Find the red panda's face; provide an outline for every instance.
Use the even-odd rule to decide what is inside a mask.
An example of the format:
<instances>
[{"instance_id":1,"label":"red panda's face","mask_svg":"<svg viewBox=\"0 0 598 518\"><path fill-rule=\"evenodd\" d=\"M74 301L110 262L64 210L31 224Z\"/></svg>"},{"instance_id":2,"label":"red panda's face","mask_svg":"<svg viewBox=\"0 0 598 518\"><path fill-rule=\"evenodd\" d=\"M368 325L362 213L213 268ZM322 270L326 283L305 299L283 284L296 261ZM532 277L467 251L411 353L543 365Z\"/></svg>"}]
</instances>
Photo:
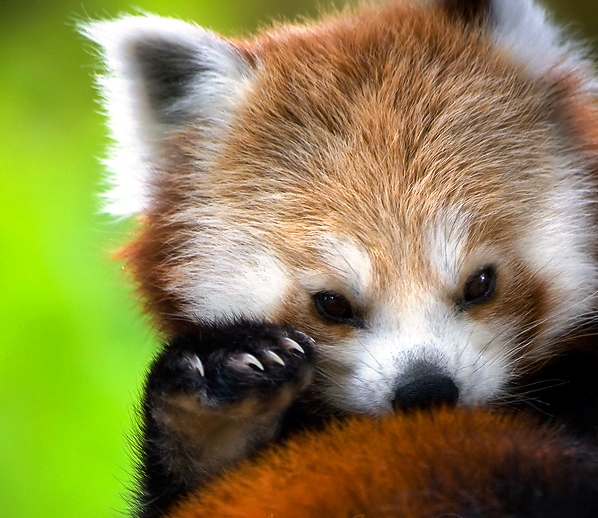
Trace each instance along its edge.
<instances>
[{"instance_id":1,"label":"red panda's face","mask_svg":"<svg viewBox=\"0 0 598 518\"><path fill-rule=\"evenodd\" d=\"M197 324L241 317L287 323L314 337L320 357L316 389L341 410L381 413L391 408L397 389L423 371L436 371L452 381L462 404L482 403L502 397L510 380L551 353L559 335L576 326L591 308L597 284L592 188L588 175L595 152L572 125L561 91L576 84L572 73L562 74L567 61L555 38L542 32L543 44L555 46L545 61L530 59L526 37L470 29L438 10L392 5L385 9L364 8L356 16L330 20L318 28L280 29L253 42L229 47L220 39L199 44L211 75L186 90L190 97L203 89L211 103L171 102L183 87L164 80L149 92L164 132L143 192L143 228L127 252L146 301L167 333L176 333L181 321ZM143 41L134 48L139 60L160 59L159 44ZM198 66L184 74L170 61L162 67L182 82L205 69ZM137 73L150 82L162 69L153 65ZM178 56L186 39L179 40L167 50ZM577 102L590 95L587 86L576 91ZM148 132L143 143L151 147L158 133ZM531 16L527 0L521 16ZM545 21L534 12L532 23Z\"/></svg>"}]
</instances>

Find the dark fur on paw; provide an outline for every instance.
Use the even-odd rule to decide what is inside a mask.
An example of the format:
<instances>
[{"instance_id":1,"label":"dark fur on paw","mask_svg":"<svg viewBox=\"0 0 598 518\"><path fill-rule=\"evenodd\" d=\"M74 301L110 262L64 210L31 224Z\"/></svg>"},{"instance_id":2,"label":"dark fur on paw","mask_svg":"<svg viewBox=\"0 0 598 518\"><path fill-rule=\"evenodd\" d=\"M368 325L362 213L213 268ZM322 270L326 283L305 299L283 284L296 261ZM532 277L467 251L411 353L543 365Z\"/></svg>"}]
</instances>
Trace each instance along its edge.
<instances>
[{"instance_id":1,"label":"dark fur on paw","mask_svg":"<svg viewBox=\"0 0 598 518\"><path fill-rule=\"evenodd\" d=\"M313 375L314 352L314 341L303 333L281 325L242 322L220 326L200 327L182 336L176 337L167 343L162 353L154 362L149 374L146 390L156 395L166 395L183 393L195 395L206 406L232 405L251 399L262 402L266 407L280 398L283 388L295 395L309 384ZM275 406L285 406L292 401L279 401Z\"/></svg>"}]
</instances>

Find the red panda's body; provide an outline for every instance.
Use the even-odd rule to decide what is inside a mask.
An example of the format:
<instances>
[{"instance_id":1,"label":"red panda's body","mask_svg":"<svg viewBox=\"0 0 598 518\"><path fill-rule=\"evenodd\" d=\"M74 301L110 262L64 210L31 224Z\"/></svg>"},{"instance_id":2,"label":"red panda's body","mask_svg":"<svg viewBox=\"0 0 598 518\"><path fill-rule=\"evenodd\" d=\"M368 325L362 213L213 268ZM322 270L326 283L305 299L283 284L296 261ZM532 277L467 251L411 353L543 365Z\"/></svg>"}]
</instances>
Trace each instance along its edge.
<instances>
[{"instance_id":1,"label":"red panda's body","mask_svg":"<svg viewBox=\"0 0 598 518\"><path fill-rule=\"evenodd\" d=\"M562 437L554 431L522 418L485 411L441 410L434 412L373 419L353 420L342 425L335 424L325 431L299 438L280 448L267 452L258 459L226 474L184 501L169 514L168 518L266 518L270 517L293 518L425 518L446 517L475 518L594 518L598 510L598 454Z\"/></svg>"},{"instance_id":2,"label":"red panda's body","mask_svg":"<svg viewBox=\"0 0 598 518\"><path fill-rule=\"evenodd\" d=\"M595 319L598 284L596 191L598 167L598 82L582 51L568 41L533 0L432 0L428 2L393 1L364 5L301 26L281 25L250 40L227 40L191 24L155 17L129 17L86 25L83 30L103 48L108 73L99 78L115 142L108 164L114 176L107 209L119 215L139 214L140 228L123 253L148 310L166 343L149 370L143 401L141 518L161 517L179 497L265 445L312 422L354 414L381 415L437 406L479 406L513 402L516 383L562 351L568 337Z\"/></svg>"}]
</instances>

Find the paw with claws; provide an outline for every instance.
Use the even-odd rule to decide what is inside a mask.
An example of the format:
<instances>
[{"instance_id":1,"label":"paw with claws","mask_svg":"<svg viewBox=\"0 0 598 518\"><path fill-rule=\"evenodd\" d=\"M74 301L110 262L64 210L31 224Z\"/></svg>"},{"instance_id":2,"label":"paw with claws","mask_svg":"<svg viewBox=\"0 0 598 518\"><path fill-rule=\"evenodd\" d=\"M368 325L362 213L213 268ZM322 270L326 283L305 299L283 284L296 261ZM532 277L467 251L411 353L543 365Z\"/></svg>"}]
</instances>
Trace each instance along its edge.
<instances>
[{"instance_id":1,"label":"paw with claws","mask_svg":"<svg viewBox=\"0 0 598 518\"><path fill-rule=\"evenodd\" d=\"M166 397L183 394L193 397L204 408L223 409L243 408L243 412L263 413L286 408L312 380L314 368L314 341L303 333L284 326L271 324L241 323L217 327L200 328L170 341L153 365L147 381L146 390L156 396Z\"/></svg>"},{"instance_id":2,"label":"paw with claws","mask_svg":"<svg viewBox=\"0 0 598 518\"><path fill-rule=\"evenodd\" d=\"M313 340L303 333L281 325L240 322L217 326L202 326L170 340L153 362L146 379L142 404L140 500L146 508L166 509L169 503L277 437L286 411L310 384L314 373L315 353Z\"/></svg>"}]
</instances>

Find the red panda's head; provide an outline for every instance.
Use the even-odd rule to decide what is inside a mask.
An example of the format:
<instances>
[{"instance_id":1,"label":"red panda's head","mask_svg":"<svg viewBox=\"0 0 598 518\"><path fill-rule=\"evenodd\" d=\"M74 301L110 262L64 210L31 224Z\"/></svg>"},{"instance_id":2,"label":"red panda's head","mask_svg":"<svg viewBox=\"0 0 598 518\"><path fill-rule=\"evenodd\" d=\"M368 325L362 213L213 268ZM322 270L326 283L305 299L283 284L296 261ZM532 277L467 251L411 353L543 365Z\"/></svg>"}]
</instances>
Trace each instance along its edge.
<instances>
[{"instance_id":1,"label":"red panda's head","mask_svg":"<svg viewBox=\"0 0 598 518\"><path fill-rule=\"evenodd\" d=\"M84 31L103 47L108 73L99 79L115 143L108 165L113 173L113 188L108 195L107 210L119 215L140 214L141 229L125 252L147 306L164 332L171 335L190 325L244 318L280 322L295 326L315 338L321 359L316 390L340 410L377 413L389 409L401 388L438 373L450 380L462 404L484 403L503 396L509 380L553 352L558 337L581 323L591 312L598 282L593 174L598 166L595 81L586 62L531 0L454 1L419 4L400 2L367 6L303 26L280 26L249 41L229 41L193 25L155 17L130 17L87 25Z\"/></svg>"}]
</instances>

